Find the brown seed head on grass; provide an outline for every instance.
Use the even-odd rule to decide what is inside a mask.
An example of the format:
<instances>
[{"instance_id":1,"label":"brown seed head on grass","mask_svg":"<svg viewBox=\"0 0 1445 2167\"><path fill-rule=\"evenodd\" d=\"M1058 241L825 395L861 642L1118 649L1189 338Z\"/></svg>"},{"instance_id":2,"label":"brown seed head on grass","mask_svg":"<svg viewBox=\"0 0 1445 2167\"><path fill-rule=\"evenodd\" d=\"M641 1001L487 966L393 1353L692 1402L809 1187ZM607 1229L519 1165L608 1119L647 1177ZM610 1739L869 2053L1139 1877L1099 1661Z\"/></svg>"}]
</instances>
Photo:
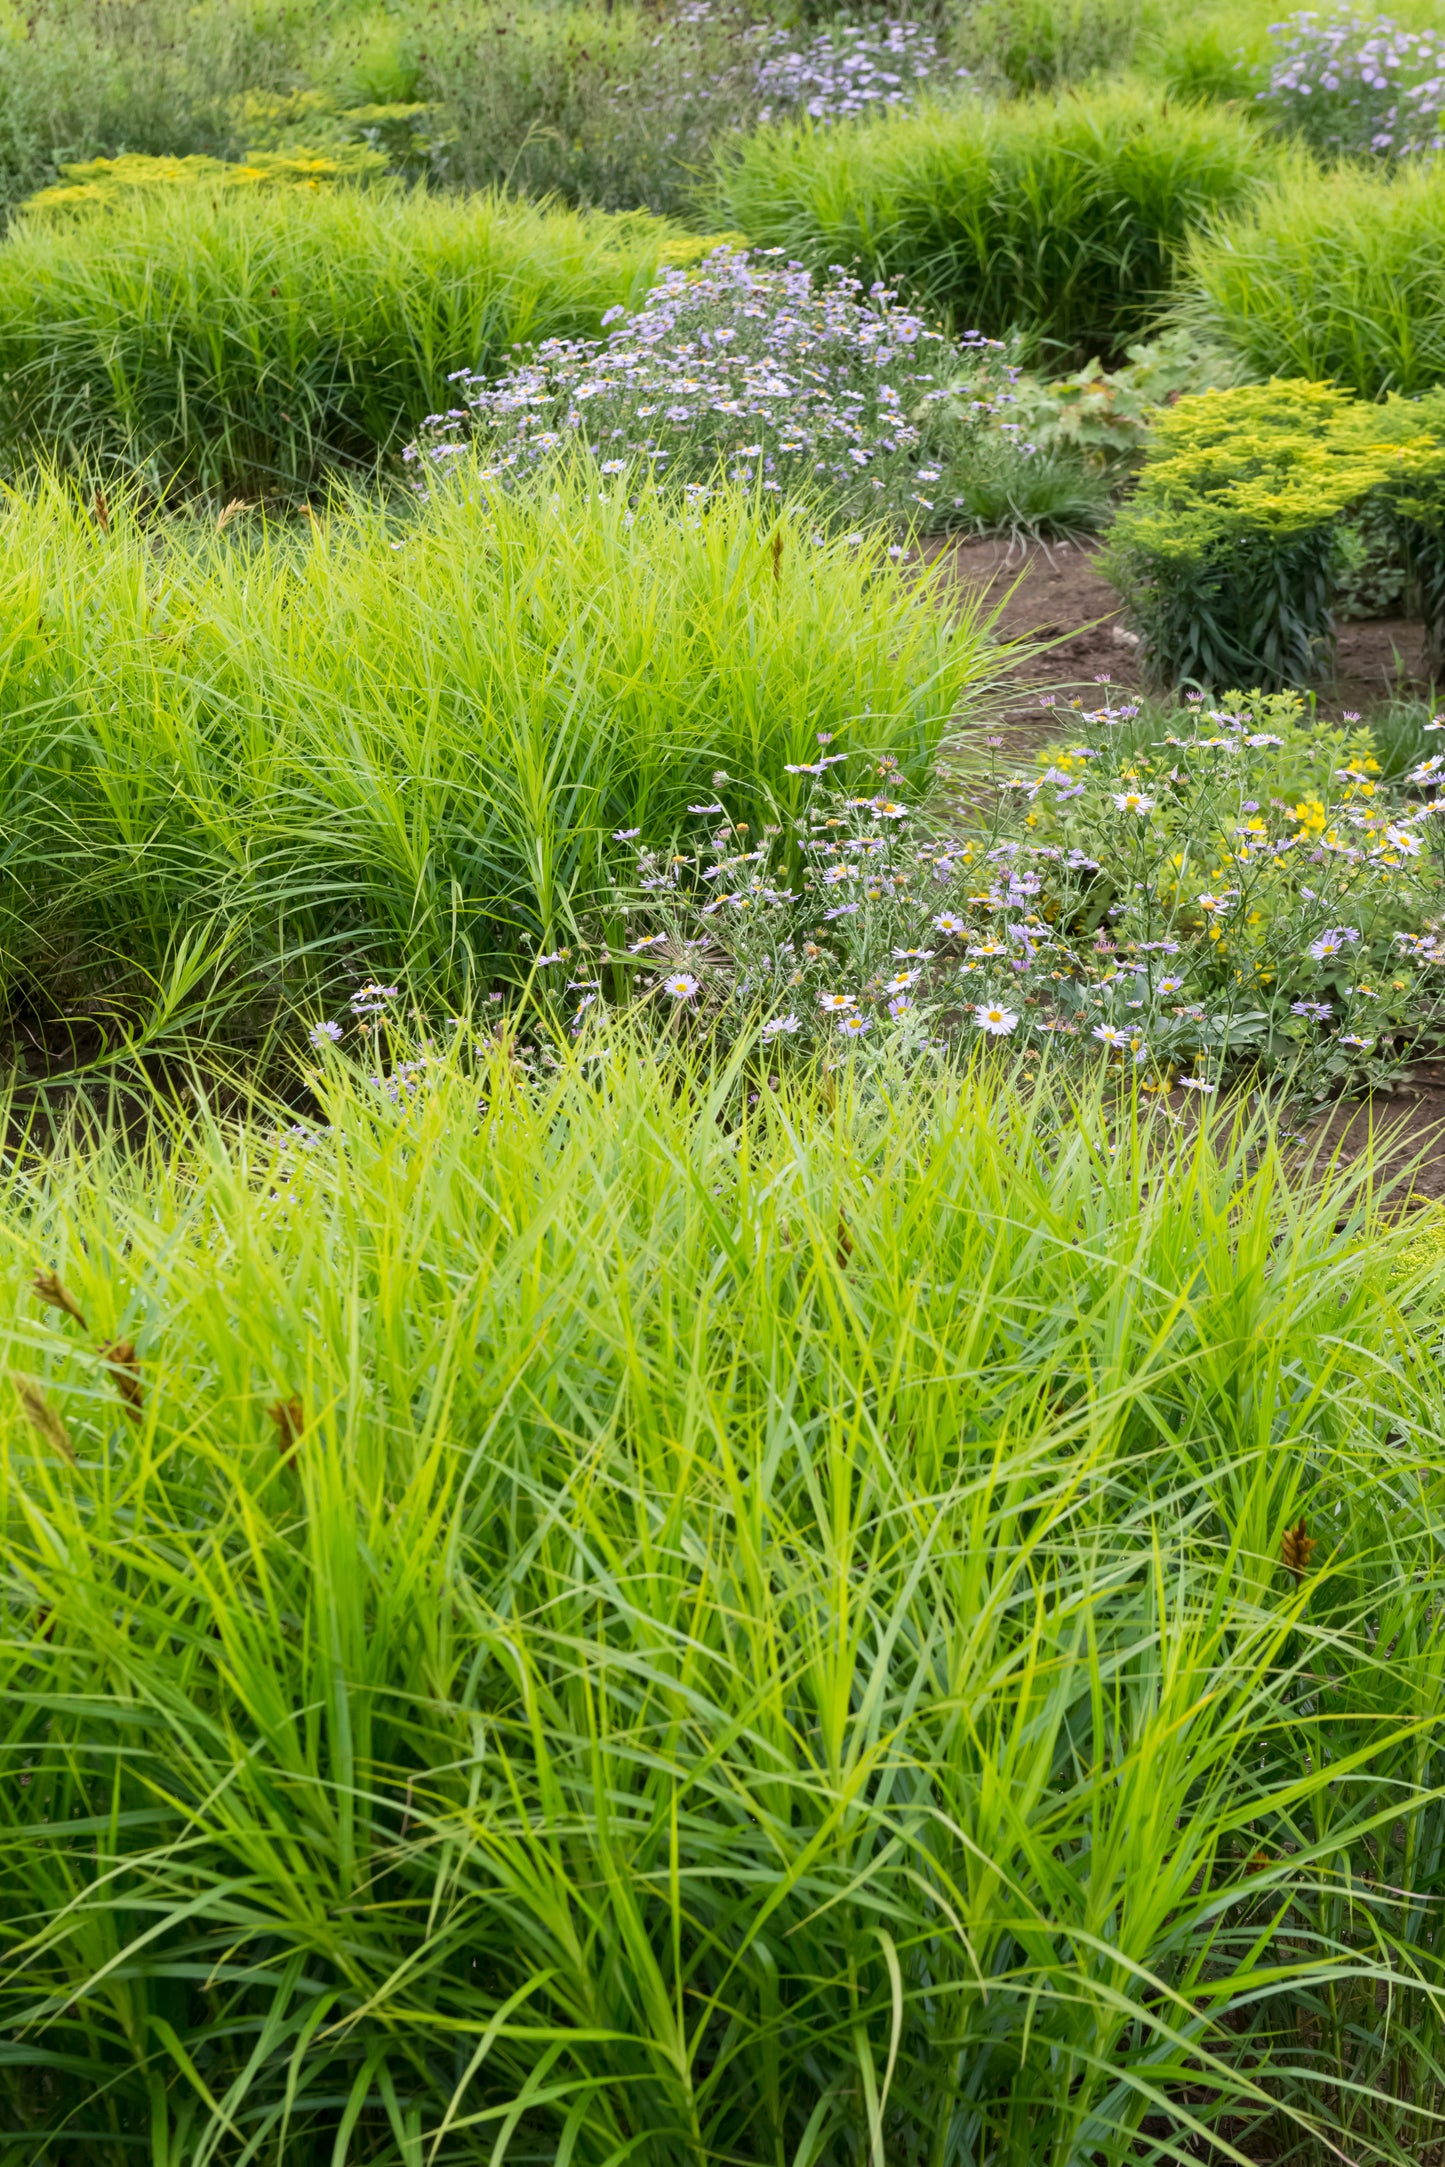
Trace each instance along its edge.
<instances>
[{"instance_id":1,"label":"brown seed head on grass","mask_svg":"<svg viewBox=\"0 0 1445 2167\"><path fill-rule=\"evenodd\" d=\"M1281 1553L1282 1561L1297 1583L1302 1581L1309 1568L1309 1561L1316 1541L1307 1534L1305 1520L1302 1516L1295 1526L1286 1528L1283 1536Z\"/></svg>"},{"instance_id":2,"label":"brown seed head on grass","mask_svg":"<svg viewBox=\"0 0 1445 2167\"><path fill-rule=\"evenodd\" d=\"M101 1359L109 1371L127 1412L133 1421L140 1421L143 1404L143 1393L138 1356L134 1344L128 1340L119 1340L101 1348Z\"/></svg>"},{"instance_id":3,"label":"brown seed head on grass","mask_svg":"<svg viewBox=\"0 0 1445 2167\"><path fill-rule=\"evenodd\" d=\"M33 1379L15 1374L12 1379L26 1419L34 1431L63 1459L71 1466L76 1466L76 1457L68 1432L62 1419L46 1399L38 1384Z\"/></svg>"},{"instance_id":4,"label":"brown seed head on grass","mask_svg":"<svg viewBox=\"0 0 1445 2167\"><path fill-rule=\"evenodd\" d=\"M87 1329L86 1319L76 1300L55 1272L42 1270L35 1274L32 1282L33 1290L41 1301L71 1317L83 1330Z\"/></svg>"},{"instance_id":5,"label":"brown seed head on grass","mask_svg":"<svg viewBox=\"0 0 1445 2167\"><path fill-rule=\"evenodd\" d=\"M299 1396L270 1405L267 1411L270 1419L276 1426L280 1456L283 1464L291 1464L305 1427L304 1411Z\"/></svg>"}]
</instances>

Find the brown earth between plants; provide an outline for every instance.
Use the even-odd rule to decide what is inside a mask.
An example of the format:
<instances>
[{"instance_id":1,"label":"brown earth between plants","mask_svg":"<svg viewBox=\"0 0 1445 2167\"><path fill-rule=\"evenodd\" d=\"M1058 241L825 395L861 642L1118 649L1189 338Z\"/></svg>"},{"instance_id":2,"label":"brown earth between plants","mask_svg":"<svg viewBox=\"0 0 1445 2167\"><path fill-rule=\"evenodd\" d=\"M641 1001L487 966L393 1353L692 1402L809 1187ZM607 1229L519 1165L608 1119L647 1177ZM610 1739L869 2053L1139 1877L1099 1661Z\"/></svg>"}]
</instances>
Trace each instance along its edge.
<instances>
[{"instance_id":1,"label":"brown earth between plants","mask_svg":"<svg viewBox=\"0 0 1445 2167\"><path fill-rule=\"evenodd\" d=\"M959 583L985 591L1001 611L997 628L1001 638L1026 642L1033 651L1009 672L1002 719L1010 747L1021 755L1053 733L1039 705L1042 690L1089 699L1102 679L1123 693L1140 688L1136 643L1123 624L1119 595L1095 566L1101 545L1096 542L1013 543L990 539L941 541L928 552L935 561L948 556ZM1391 619L1341 624L1339 629L1332 677L1318 688L1321 712L1335 718L1346 708L1364 713L1394 697L1429 697L1430 687L1419 675L1424 628L1416 621Z\"/></svg>"},{"instance_id":2,"label":"brown earth between plants","mask_svg":"<svg viewBox=\"0 0 1445 2167\"><path fill-rule=\"evenodd\" d=\"M1392 1093L1374 1093L1361 1100L1339 1102L1307 1127L1304 1154L1323 1163L1337 1154L1346 1163L1370 1149L1383 1178L1402 1181L1391 1208L1408 1209L1445 1198L1445 1063L1421 1061ZM1413 1165L1408 1181L1402 1179Z\"/></svg>"}]
</instances>

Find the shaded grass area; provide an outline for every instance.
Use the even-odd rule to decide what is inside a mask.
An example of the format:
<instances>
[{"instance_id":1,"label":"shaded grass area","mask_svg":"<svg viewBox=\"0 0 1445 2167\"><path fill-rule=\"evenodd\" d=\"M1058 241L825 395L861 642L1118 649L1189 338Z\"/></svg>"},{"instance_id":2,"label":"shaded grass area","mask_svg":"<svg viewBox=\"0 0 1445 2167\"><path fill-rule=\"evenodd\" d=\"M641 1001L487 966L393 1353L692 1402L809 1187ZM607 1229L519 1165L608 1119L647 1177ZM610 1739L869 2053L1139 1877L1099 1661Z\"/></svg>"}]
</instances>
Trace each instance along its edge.
<instances>
[{"instance_id":1,"label":"shaded grass area","mask_svg":"<svg viewBox=\"0 0 1445 2167\"><path fill-rule=\"evenodd\" d=\"M890 562L880 541L816 540L807 516L734 488L692 513L645 489L634 508L588 464L550 473L526 492L488 496L469 468L414 510L340 497L329 517L271 526L258 517L146 523L128 500L97 513L59 482L10 499L0 523L0 585L8 631L0 656L7 727L0 745L0 933L9 997L45 1014L59 999L120 1001L141 982L221 965L268 998L316 973L405 967L440 1000L516 972L524 939L563 940L585 912L616 915L610 877L636 860L612 831L641 827L663 844L719 768L742 779L739 810L758 820L798 806L806 780L784 769L817 756L817 732L927 768L994 671L983 604L940 609L933 575Z\"/></svg>"},{"instance_id":2,"label":"shaded grass area","mask_svg":"<svg viewBox=\"0 0 1445 2167\"><path fill-rule=\"evenodd\" d=\"M1441 1809L1438 1299L1396 1265L1359 1170L1291 1190L1267 1130L1136 1131L1092 1097L1072 1110L989 1063L931 1087L787 1077L749 1113L736 1076L616 1042L613 1067L529 1081L508 1057L432 1056L390 1097L333 1062L306 1136L179 1121L144 1148L86 1130L40 1165L6 1161L0 1199L3 1364L29 1382L0 1396L5 1593L0 2086L11 2136L37 2158L305 2161L1054 2162L1182 2158L1213 2128L1224 2156L1419 2158L1433 2138Z\"/></svg>"}]
</instances>

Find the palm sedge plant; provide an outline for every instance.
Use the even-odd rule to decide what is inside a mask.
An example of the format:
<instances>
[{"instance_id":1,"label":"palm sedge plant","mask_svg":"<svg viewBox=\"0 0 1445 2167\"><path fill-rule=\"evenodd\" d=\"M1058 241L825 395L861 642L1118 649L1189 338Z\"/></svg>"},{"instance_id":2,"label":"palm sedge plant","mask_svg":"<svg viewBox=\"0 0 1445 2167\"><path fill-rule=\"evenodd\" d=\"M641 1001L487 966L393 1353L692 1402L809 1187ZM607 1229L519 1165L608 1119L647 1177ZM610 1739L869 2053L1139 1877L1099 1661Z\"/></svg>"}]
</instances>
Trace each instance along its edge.
<instances>
[{"instance_id":1,"label":"palm sedge plant","mask_svg":"<svg viewBox=\"0 0 1445 2167\"><path fill-rule=\"evenodd\" d=\"M400 187L214 188L192 167L173 163L148 184L49 191L17 221L0 248L0 368L6 380L0 422L12 467L42 458L104 458L143 476L151 489L296 494L322 484L335 461L373 471L382 453L399 450L428 411L447 405L453 372L500 366L518 341L593 334L608 307L641 299L671 242L686 256L697 244L646 214L601 217L489 195L450 199Z\"/></svg>"},{"instance_id":2,"label":"palm sedge plant","mask_svg":"<svg viewBox=\"0 0 1445 2167\"><path fill-rule=\"evenodd\" d=\"M586 460L514 493L489 491L470 466L421 508L338 495L328 516L288 524L256 514L149 521L133 496L96 497L53 483L15 494L0 511L0 582L11 627L0 656L8 725L0 753L0 820L10 841L0 881L0 954L12 999L69 1005L171 978L180 946L201 937L260 998L301 974L408 959L413 975L450 1002L516 966L519 935L564 939L578 916L615 896L619 827L671 834L719 768L757 779L740 812L765 812L788 764L811 756L818 728L926 767L998 668L985 603L932 607L948 576L891 561L882 536L822 538L806 505L779 509L743 487L722 487L697 511L646 485L628 495Z\"/></svg>"},{"instance_id":3,"label":"palm sedge plant","mask_svg":"<svg viewBox=\"0 0 1445 2167\"><path fill-rule=\"evenodd\" d=\"M0 1755L4 2157L32 2161L511 2163L1051 2163L1434 2156L1441 1837L1439 1299L1382 1225L1367 1162L1295 1179L1267 1123L1224 1118L1178 1133L1100 1097L1022 1091L991 1057L919 1089L842 1067L755 1077L642 1039L545 1075L512 1044L471 1051L464 1028L448 1044L378 1039L374 1074L327 1055L309 1124L161 1117L146 1142L99 1123L0 1169L5 1736Z\"/></svg>"}]
</instances>

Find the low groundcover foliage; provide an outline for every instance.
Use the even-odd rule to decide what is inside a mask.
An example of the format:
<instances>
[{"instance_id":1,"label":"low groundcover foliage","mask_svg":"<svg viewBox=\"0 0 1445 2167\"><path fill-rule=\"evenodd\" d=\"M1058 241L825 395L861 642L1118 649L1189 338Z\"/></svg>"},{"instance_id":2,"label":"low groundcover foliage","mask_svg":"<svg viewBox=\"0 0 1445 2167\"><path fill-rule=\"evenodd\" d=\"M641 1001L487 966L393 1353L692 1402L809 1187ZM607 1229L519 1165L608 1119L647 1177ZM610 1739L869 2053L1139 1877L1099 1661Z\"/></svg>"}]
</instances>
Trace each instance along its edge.
<instances>
[{"instance_id":1,"label":"low groundcover foliage","mask_svg":"<svg viewBox=\"0 0 1445 2167\"><path fill-rule=\"evenodd\" d=\"M1129 703L1056 712L1070 732L1038 755L1035 773L995 767L987 789L975 779L949 833L889 756L867 763L828 750L795 768L795 794L761 830L728 816L729 780L715 776L723 798L690 806L690 847L668 850L618 834L626 954L573 944L535 955L532 999L581 1042L600 1050L615 1014L601 987L672 1016L670 1031L775 1047L774 1060L820 1044L887 1068L934 1064L950 1045L981 1036L1016 1040L1034 1060L1045 1045L1095 1066L1106 1057L1156 1092L1174 1083L1210 1095L1245 1069L1273 1075L1300 1100L1389 1080L1438 1048L1445 1019L1445 893L1440 836L1445 754L1432 752L1387 784L1367 730L1322 726L1293 694L1163 710Z\"/></svg>"},{"instance_id":2,"label":"low groundcover foliage","mask_svg":"<svg viewBox=\"0 0 1445 2167\"><path fill-rule=\"evenodd\" d=\"M991 841L976 853L992 869L985 921L971 898L967 958L986 995L1008 969L1039 1030L1105 1046L1113 1057L1168 1074L1192 1066L1187 1082L1211 1092L1239 1059L1285 1074L1295 1092L1324 1098L1349 1085L1381 1084L1438 1047L1445 1016L1445 957L1438 930L1445 907L1438 796L1445 757L1433 751L1391 784L1383 781L1369 730L1322 724L1295 695L1235 696L1220 710L1196 700L1171 713L1123 704L1073 716L1075 732L1038 757L1034 775L1001 773Z\"/></svg>"},{"instance_id":3,"label":"low groundcover foliage","mask_svg":"<svg viewBox=\"0 0 1445 2167\"><path fill-rule=\"evenodd\" d=\"M241 2161L774 2163L1164 2160L1220 2120L1245 2159L1319 2128L1382 2159L1419 2158L1437 2105L1426 2052L1438 1901L1441 1479L1435 1310L1378 1241L1358 1176L1291 1195L1267 1132L1205 1130L1179 1148L980 1070L916 1095L854 1081L785 1083L749 1113L729 1072L619 1050L612 1070L530 1080L505 1047L481 1062L414 1045L410 1088L389 1094L330 1055L313 1124L269 1139L197 1122L145 1147L82 1132L41 1166L7 1160L0 1183L5 1737L0 1762L5 2118L32 2157Z\"/></svg>"},{"instance_id":4,"label":"low groundcover foliage","mask_svg":"<svg viewBox=\"0 0 1445 2167\"><path fill-rule=\"evenodd\" d=\"M1040 753L1034 774L1001 766L969 780L961 805L917 792L890 753L873 762L829 749L791 767L772 822L732 820L730 777L712 776L719 796L689 807L689 828L666 850L626 829L615 834L619 906L604 933L535 951L526 1012L604 1061L615 1025L641 1011L681 1040L749 1043L775 1063L816 1050L892 1070L929 1069L968 1039L1014 1040L1029 1061L1048 1048L1074 1068L1110 1062L1147 1092L1216 1092L1245 1074L1271 1078L1282 1099L1311 1104L1351 1086L1384 1086L1439 1047L1445 1016L1445 885L1440 857L1445 755L1431 750L1385 781L1369 729L1324 726L1295 693L1235 695L1231 707L1071 706L1052 717L1069 732ZM345 1027L330 1015L314 1027L314 1042L343 1040ZM1445 726L1438 716L1416 735L1430 749ZM361 999L366 1017L387 1002Z\"/></svg>"}]
</instances>

